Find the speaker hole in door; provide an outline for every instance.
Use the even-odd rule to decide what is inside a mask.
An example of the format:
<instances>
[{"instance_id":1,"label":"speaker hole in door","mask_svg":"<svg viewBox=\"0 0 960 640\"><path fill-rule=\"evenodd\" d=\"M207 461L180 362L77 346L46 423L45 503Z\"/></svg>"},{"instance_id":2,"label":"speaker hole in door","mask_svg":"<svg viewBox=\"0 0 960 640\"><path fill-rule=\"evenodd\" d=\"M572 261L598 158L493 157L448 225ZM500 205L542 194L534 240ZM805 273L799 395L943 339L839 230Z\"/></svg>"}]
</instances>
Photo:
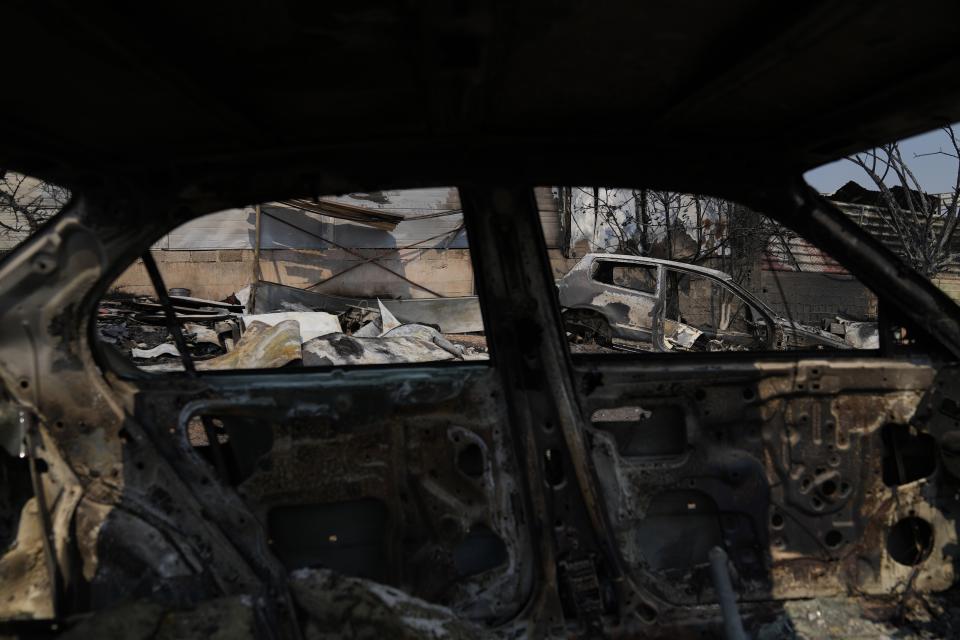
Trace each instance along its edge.
<instances>
[{"instance_id":1,"label":"speaker hole in door","mask_svg":"<svg viewBox=\"0 0 960 640\"><path fill-rule=\"evenodd\" d=\"M640 603L636 610L638 617L644 622L649 624L655 622L657 617L657 611L651 606L645 603Z\"/></svg>"},{"instance_id":2,"label":"speaker hole in door","mask_svg":"<svg viewBox=\"0 0 960 640\"><path fill-rule=\"evenodd\" d=\"M820 487L820 491L824 497L830 497L834 495L837 491L837 486L835 480L827 480L822 483Z\"/></svg>"},{"instance_id":3,"label":"speaker hole in door","mask_svg":"<svg viewBox=\"0 0 960 640\"><path fill-rule=\"evenodd\" d=\"M824 537L824 542L828 548L834 549L839 547L843 541L843 537L842 533L836 530L829 530Z\"/></svg>"},{"instance_id":4,"label":"speaker hole in door","mask_svg":"<svg viewBox=\"0 0 960 640\"><path fill-rule=\"evenodd\" d=\"M484 469L484 457L483 452L479 445L475 443L470 443L461 450L457 457L457 466L460 471L469 477L476 478L482 476Z\"/></svg>"},{"instance_id":5,"label":"speaker hole in door","mask_svg":"<svg viewBox=\"0 0 960 640\"><path fill-rule=\"evenodd\" d=\"M899 520L891 529L887 538L887 551L892 558L900 564L908 566L915 566L926 560L932 550L934 539L934 532L929 522L919 517L911 516Z\"/></svg>"},{"instance_id":6,"label":"speaker hole in door","mask_svg":"<svg viewBox=\"0 0 960 640\"><path fill-rule=\"evenodd\" d=\"M547 449L544 454L544 466L545 478L548 484L552 487L560 487L564 482L565 476L562 459L562 456L558 450L552 449Z\"/></svg>"}]
</instances>

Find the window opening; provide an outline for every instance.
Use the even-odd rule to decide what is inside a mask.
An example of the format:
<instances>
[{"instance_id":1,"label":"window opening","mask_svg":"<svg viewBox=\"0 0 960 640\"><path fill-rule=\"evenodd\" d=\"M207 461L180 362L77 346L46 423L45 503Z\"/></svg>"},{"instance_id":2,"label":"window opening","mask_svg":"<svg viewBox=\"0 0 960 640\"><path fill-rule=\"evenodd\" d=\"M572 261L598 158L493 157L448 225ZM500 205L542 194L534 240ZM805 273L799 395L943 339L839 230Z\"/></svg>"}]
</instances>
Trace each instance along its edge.
<instances>
[{"instance_id":1,"label":"window opening","mask_svg":"<svg viewBox=\"0 0 960 640\"><path fill-rule=\"evenodd\" d=\"M487 360L488 354L457 189L443 188L362 193L312 200L288 200L217 212L190 221L167 234L113 283L100 306L97 320L99 343L128 357L146 371L204 371L310 366L338 366Z\"/></svg>"},{"instance_id":2,"label":"window opening","mask_svg":"<svg viewBox=\"0 0 960 640\"><path fill-rule=\"evenodd\" d=\"M849 219L866 231L955 300L960 300L960 235L956 232L960 218L960 128L955 124L912 137L888 143L857 153L807 172L804 179L827 198Z\"/></svg>"},{"instance_id":3,"label":"window opening","mask_svg":"<svg viewBox=\"0 0 960 640\"><path fill-rule=\"evenodd\" d=\"M40 228L44 223L62 210L71 199L71 192L65 188L33 177L12 171L0 169L0 257L13 250Z\"/></svg>"},{"instance_id":4,"label":"window opening","mask_svg":"<svg viewBox=\"0 0 960 640\"><path fill-rule=\"evenodd\" d=\"M561 230L555 246L544 230L570 347L573 352L602 353L618 351L691 352L879 349L878 298L834 259L761 212L754 211L738 203L710 196L657 190L604 187L550 187L553 205L537 198L541 216L554 215Z\"/></svg>"},{"instance_id":5,"label":"window opening","mask_svg":"<svg viewBox=\"0 0 960 640\"><path fill-rule=\"evenodd\" d=\"M594 273L594 279L602 283L631 289L645 293L655 294L657 283L656 267L637 265L622 264L606 261L599 261L596 266Z\"/></svg>"}]
</instances>

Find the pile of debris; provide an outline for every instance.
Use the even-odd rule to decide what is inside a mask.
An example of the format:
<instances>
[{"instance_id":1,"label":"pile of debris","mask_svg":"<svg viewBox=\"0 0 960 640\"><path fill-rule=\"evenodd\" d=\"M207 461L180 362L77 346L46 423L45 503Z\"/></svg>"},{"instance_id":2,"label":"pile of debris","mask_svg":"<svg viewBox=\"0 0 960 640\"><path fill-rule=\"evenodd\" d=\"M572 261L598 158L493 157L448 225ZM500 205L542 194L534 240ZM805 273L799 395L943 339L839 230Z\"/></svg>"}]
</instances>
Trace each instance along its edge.
<instances>
[{"instance_id":1,"label":"pile of debris","mask_svg":"<svg viewBox=\"0 0 960 640\"><path fill-rule=\"evenodd\" d=\"M112 345L131 356L135 361L156 359L162 356L180 358L167 327L167 319L161 304L150 298L118 294L101 301L98 311L97 325L99 342ZM181 296L169 296L192 357L197 361L212 358L231 350L240 338L243 328L242 322L239 318L243 311L242 305L225 301L213 301Z\"/></svg>"},{"instance_id":2,"label":"pile of debris","mask_svg":"<svg viewBox=\"0 0 960 640\"><path fill-rule=\"evenodd\" d=\"M823 319L820 326L823 330L840 337L851 347L855 349L879 349L879 331L877 322L859 321L846 318L839 316L832 319Z\"/></svg>"},{"instance_id":3,"label":"pile of debris","mask_svg":"<svg viewBox=\"0 0 960 640\"><path fill-rule=\"evenodd\" d=\"M400 323L379 299L374 306L352 305L339 314L307 309L248 314L240 301L246 297L244 291L222 302L181 296L170 296L177 321L197 370L257 369L291 366L330 366L476 360L488 358L484 337L475 335L445 336L438 327L417 323ZM183 371L183 364L162 305L150 298L116 295L101 302L97 324L99 340L125 353L142 369L150 371Z\"/></svg>"}]
</instances>

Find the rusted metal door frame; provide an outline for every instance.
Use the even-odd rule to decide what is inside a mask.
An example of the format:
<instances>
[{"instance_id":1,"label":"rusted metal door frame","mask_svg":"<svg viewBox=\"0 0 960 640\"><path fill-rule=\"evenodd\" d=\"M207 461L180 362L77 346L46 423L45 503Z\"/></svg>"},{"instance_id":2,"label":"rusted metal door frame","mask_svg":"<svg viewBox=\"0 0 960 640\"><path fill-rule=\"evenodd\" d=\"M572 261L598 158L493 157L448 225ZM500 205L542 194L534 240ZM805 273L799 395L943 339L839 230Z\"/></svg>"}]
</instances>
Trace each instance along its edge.
<instances>
[{"instance_id":1,"label":"rusted metal door frame","mask_svg":"<svg viewBox=\"0 0 960 640\"><path fill-rule=\"evenodd\" d=\"M543 535L539 561L541 582L531 602L530 618L544 623L562 614L559 603L560 582L572 592L578 619L586 635L602 636L605 616L614 610L629 616L633 607L650 607L656 596L641 590L628 575L613 536L585 438L583 420L573 382L573 372L533 189L525 186L505 188L463 188L461 193L475 272L484 274L477 284L491 356L503 382L518 458L524 460L529 506ZM614 594L612 603L604 593Z\"/></svg>"}]
</instances>

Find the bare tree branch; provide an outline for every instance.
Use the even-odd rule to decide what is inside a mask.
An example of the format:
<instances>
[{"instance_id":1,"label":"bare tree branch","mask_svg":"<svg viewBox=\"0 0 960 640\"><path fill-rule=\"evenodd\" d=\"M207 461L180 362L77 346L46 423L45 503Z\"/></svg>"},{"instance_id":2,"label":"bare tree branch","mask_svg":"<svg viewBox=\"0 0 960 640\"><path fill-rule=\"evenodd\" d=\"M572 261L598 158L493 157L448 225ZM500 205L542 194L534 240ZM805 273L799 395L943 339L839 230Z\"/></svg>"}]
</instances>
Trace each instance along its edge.
<instances>
[{"instance_id":1,"label":"bare tree branch","mask_svg":"<svg viewBox=\"0 0 960 640\"><path fill-rule=\"evenodd\" d=\"M25 237L34 232L47 220L63 208L70 199L70 190L14 172L0 168L0 237L21 235Z\"/></svg>"},{"instance_id":2,"label":"bare tree branch","mask_svg":"<svg viewBox=\"0 0 960 640\"><path fill-rule=\"evenodd\" d=\"M956 162L953 191L945 197L934 197L924 192L921 182L904 158L898 143L892 143L846 158L863 169L880 193L884 206L879 208L881 218L896 234L902 256L922 274L931 277L944 270L954 259L952 247L960 219L960 145L953 127L949 125L944 131L953 149L914 154L914 158L934 156L949 158ZM888 181L895 176L896 185L903 192L898 199Z\"/></svg>"}]
</instances>

